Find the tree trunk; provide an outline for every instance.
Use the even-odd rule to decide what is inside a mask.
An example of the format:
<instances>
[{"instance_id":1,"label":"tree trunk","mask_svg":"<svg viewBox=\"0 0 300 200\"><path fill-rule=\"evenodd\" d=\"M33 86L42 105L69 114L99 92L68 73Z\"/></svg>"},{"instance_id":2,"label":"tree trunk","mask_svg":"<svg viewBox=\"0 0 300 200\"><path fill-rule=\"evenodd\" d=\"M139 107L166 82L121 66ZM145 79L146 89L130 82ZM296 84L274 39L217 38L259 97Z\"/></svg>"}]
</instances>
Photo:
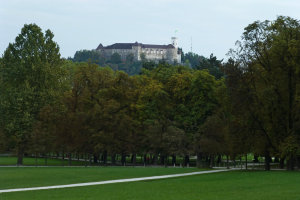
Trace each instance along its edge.
<instances>
[{"instance_id":1,"label":"tree trunk","mask_svg":"<svg viewBox=\"0 0 300 200\"><path fill-rule=\"evenodd\" d=\"M95 164L98 163L98 156L95 154L93 154L93 161Z\"/></svg>"},{"instance_id":2,"label":"tree trunk","mask_svg":"<svg viewBox=\"0 0 300 200\"><path fill-rule=\"evenodd\" d=\"M280 160L279 165L280 169L284 169L284 166L285 158L280 158Z\"/></svg>"},{"instance_id":3,"label":"tree trunk","mask_svg":"<svg viewBox=\"0 0 300 200\"><path fill-rule=\"evenodd\" d=\"M214 164L214 155L211 155L210 158L210 168L213 168Z\"/></svg>"},{"instance_id":4,"label":"tree trunk","mask_svg":"<svg viewBox=\"0 0 300 200\"><path fill-rule=\"evenodd\" d=\"M64 166L64 158L65 160L64 150L62 153L62 166Z\"/></svg>"},{"instance_id":5,"label":"tree trunk","mask_svg":"<svg viewBox=\"0 0 300 200\"><path fill-rule=\"evenodd\" d=\"M144 162L144 165L149 164L147 161L147 154L144 154L144 160L143 158Z\"/></svg>"},{"instance_id":6,"label":"tree trunk","mask_svg":"<svg viewBox=\"0 0 300 200\"><path fill-rule=\"evenodd\" d=\"M46 152L45 157L45 166L49 165L48 164L48 156Z\"/></svg>"},{"instance_id":7,"label":"tree trunk","mask_svg":"<svg viewBox=\"0 0 300 200\"><path fill-rule=\"evenodd\" d=\"M87 167L87 154L85 153L84 155L84 159L85 167Z\"/></svg>"},{"instance_id":8,"label":"tree trunk","mask_svg":"<svg viewBox=\"0 0 300 200\"><path fill-rule=\"evenodd\" d=\"M19 147L18 149L17 156L17 163L18 167L19 165L23 165L23 156L24 152L23 154L23 148Z\"/></svg>"},{"instance_id":9,"label":"tree trunk","mask_svg":"<svg viewBox=\"0 0 300 200\"><path fill-rule=\"evenodd\" d=\"M136 163L136 155L137 154L133 153L131 158L131 162L135 167Z\"/></svg>"},{"instance_id":10,"label":"tree trunk","mask_svg":"<svg viewBox=\"0 0 300 200\"><path fill-rule=\"evenodd\" d=\"M296 164L298 171L300 168L300 156L297 156L296 159Z\"/></svg>"},{"instance_id":11,"label":"tree trunk","mask_svg":"<svg viewBox=\"0 0 300 200\"><path fill-rule=\"evenodd\" d=\"M112 165L115 165L116 163L116 154L112 154L111 157L111 161Z\"/></svg>"},{"instance_id":12,"label":"tree trunk","mask_svg":"<svg viewBox=\"0 0 300 200\"><path fill-rule=\"evenodd\" d=\"M37 152L35 152L35 166L37 166Z\"/></svg>"},{"instance_id":13,"label":"tree trunk","mask_svg":"<svg viewBox=\"0 0 300 200\"><path fill-rule=\"evenodd\" d=\"M265 169L266 171L270 171L270 159L271 159L270 155L268 151L266 151L265 154Z\"/></svg>"},{"instance_id":14,"label":"tree trunk","mask_svg":"<svg viewBox=\"0 0 300 200\"><path fill-rule=\"evenodd\" d=\"M294 157L293 156L287 160L287 170L292 171L294 170L294 166L295 162L294 161Z\"/></svg>"},{"instance_id":15,"label":"tree trunk","mask_svg":"<svg viewBox=\"0 0 300 200\"><path fill-rule=\"evenodd\" d=\"M204 167L202 165L202 154L201 153L197 153L197 157L196 164L198 168Z\"/></svg>"},{"instance_id":16,"label":"tree trunk","mask_svg":"<svg viewBox=\"0 0 300 200\"><path fill-rule=\"evenodd\" d=\"M245 156L245 169L247 170L248 169L248 165L247 154Z\"/></svg>"},{"instance_id":17,"label":"tree trunk","mask_svg":"<svg viewBox=\"0 0 300 200\"><path fill-rule=\"evenodd\" d=\"M230 156L226 155L226 161L227 169L229 169L229 157Z\"/></svg>"},{"instance_id":18,"label":"tree trunk","mask_svg":"<svg viewBox=\"0 0 300 200\"><path fill-rule=\"evenodd\" d=\"M233 167L236 168L236 157L234 155L232 158L233 163Z\"/></svg>"},{"instance_id":19,"label":"tree trunk","mask_svg":"<svg viewBox=\"0 0 300 200\"><path fill-rule=\"evenodd\" d=\"M88 156L89 162L90 167L92 164L92 154L89 154Z\"/></svg>"},{"instance_id":20,"label":"tree trunk","mask_svg":"<svg viewBox=\"0 0 300 200\"><path fill-rule=\"evenodd\" d=\"M176 155L172 155L172 165L175 166L176 166Z\"/></svg>"},{"instance_id":21,"label":"tree trunk","mask_svg":"<svg viewBox=\"0 0 300 200\"><path fill-rule=\"evenodd\" d=\"M240 156L240 166L242 170L242 156Z\"/></svg>"},{"instance_id":22,"label":"tree trunk","mask_svg":"<svg viewBox=\"0 0 300 200\"><path fill-rule=\"evenodd\" d=\"M126 164L126 154L122 153L121 160L122 167L123 166L127 165Z\"/></svg>"},{"instance_id":23,"label":"tree trunk","mask_svg":"<svg viewBox=\"0 0 300 200\"><path fill-rule=\"evenodd\" d=\"M205 161L204 166L208 168L210 164L210 157L206 155L205 157Z\"/></svg>"},{"instance_id":24,"label":"tree trunk","mask_svg":"<svg viewBox=\"0 0 300 200\"><path fill-rule=\"evenodd\" d=\"M168 165L168 155L164 156L164 166L167 167Z\"/></svg>"},{"instance_id":25,"label":"tree trunk","mask_svg":"<svg viewBox=\"0 0 300 200\"><path fill-rule=\"evenodd\" d=\"M217 160L218 166L220 167L222 161L222 157L219 153Z\"/></svg>"},{"instance_id":26,"label":"tree trunk","mask_svg":"<svg viewBox=\"0 0 300 200\"><path fill-rule=\"evenodd\" d=\"M72 154L70 152L68 155L68 165L71 166L72 164Z\"/></svg>"},{"instance_id":27,"label":"tree trunk","mask_svg":"<svg viewBox=\"0 0 300 200\"><path fill-rule=\"evenodd\" d=\"M107 153L106 149L103 153L102 158L103 158L102 161L103 159L103 164L106 165L107 163Z\"/></svg>"},{"instance_id":28,"label":"tree trunk","mask_svg":"<svg viewBox=\"0 0 300 200\"><path fill-rule=\"evenodd\" d=\"M160 164L163 165L165 164L165 157L166 156L162 155L160 157Z\"/></svg>"},{"instance_id":29,"label":"tree trunk","mask_svg":"<svg viewBox=\"0 0 300 200\"><path fill-rule=\"evenodd\" d=\"M189 167L189 155L185 155L184 160L184 166Z\"/></svg>"},{"instance_id":30,"label":"tree trunk","mask_svg":"<svg viewBox=\"0 0 300 200\"><path fill-rule=\"evenodd\" d=\"M158 159L158 157L156 153L154 156L153 154L152 163L155 165L157 165Z\"/></svg>"}]
</instances>

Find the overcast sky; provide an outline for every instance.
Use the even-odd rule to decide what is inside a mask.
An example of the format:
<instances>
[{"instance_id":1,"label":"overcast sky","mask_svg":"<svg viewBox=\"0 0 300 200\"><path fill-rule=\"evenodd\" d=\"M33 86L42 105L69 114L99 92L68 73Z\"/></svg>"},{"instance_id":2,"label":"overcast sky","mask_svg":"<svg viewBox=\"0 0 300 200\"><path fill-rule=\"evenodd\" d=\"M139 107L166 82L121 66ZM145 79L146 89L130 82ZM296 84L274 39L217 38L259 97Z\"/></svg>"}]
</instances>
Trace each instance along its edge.
<instances>
[{"instance_id":1,"label":"overcast sky","mask_svg":"<svg viewBox=\"0 0 300 200\"><path fill-rule=\"evenodd\" d=\"M142 43L157 44L169 44L172 36L176 35L179 39L179 45L185 53L191 50L191 42L193 52L208 57L212 52L219 58L224 58L229 49L234 47L235 41L240 39L243 29L249 24L257 20L274 20L279 15L289 16L300 20L300 0L0 0L0 55L2 55L9 42L14 42L15 37L19 34L24 24L35 23L44 30L49 29L55 34L54 40L59 44L61 53L63 57L72 57L77 50L86 49L95 49L99 44L108 45L118 42L133 42L137 41ZM178 30L177 34L174 30Z\"/></svg>"}]
</instances>

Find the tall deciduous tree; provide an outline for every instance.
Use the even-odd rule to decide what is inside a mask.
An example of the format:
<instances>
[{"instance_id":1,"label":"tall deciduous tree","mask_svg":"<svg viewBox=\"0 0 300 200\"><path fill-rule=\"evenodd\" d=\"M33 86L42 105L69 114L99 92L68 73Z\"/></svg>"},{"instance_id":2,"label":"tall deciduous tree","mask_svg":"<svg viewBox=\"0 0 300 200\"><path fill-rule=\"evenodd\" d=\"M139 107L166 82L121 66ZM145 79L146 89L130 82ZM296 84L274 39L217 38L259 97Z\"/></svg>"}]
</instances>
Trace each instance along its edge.
<instances>
[{"instance_id":1,"label":"tall deciduous tree","mask_svg":"<svg viewBox=\"0 0 300 200\"><path fill-rule=\"evenodd\" d=\"M257 149L265 156L266 166L266 170L270 170L270 156L281 156L282 159L287 159L291 170L297 153L297 149L299 149L299 127L297 127L299 119L299 80L300 59L299 55L300 51L300 24L297 20L287 17L280 16L274 21L255 22L246 27L237 51L233 55L240 67L244 73L244 80L243 84L247 87L248 103L248 111L250 115L251 127L259 140L256 140Z\"/></svg>"},{"instance_id":2,"label":"tall deciduous tree","mask_svg":"<svg viewBox=\"0 0 300 200\"><path fill-rule=\"evenodd\" d=\"M49 30L43 33L40 27L34 24L30 24L23 27L20 34L17 36L14 43L10 43L4 53L0 71L1 84L0 89L1 94L0 101L0 122L5 132L15 139L18 158L17 164L22 164L23 155L28 143L32 130L33 125L37 118L41 108L52 101L60 84L63 80L61 68L61 60L58 46L53 40L54 34Z\"/></svg>"}]
</instances>

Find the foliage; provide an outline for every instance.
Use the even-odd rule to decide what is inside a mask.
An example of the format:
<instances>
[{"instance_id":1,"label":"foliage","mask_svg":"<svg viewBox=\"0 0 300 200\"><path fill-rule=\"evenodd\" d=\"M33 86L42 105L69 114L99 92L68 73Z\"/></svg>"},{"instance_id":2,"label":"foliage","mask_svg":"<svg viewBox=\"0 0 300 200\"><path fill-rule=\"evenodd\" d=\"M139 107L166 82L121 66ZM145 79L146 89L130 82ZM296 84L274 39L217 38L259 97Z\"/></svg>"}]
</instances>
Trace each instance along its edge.
<instances>
[{"instance_id":1,"label":"foliage","mask_svg":"<svg viewBox=\"0 0 300 200\"><path fill-rule=\"evenodd\" d=\"M54 101L57 94L58 89L63 81L63 70L60 69L61 63L58 45L52 40L54 36L52 32L48 30L43 34L40 28L34 24L30 24L23 27L21 33L16 38L14 43L10 43L4 53L0 70L1 83L0 88L1 92L0 107L1 118L0 122L4 132L14 138L19 157L18 164L22 164L22 156L28 142L35 122L38 118L38 113L43 106L49 104Z\"/></svg>"},{"instance_id":2,"label":"foliage","mask_svg":"<svg viewBox=\"0 0 300 200\"><path fill-rule=\"evenodd\" d=\"M106 61L105 57L98 51L96 50L79 50L81 51L76 51L76 52L73 59L71 59L75 62L85 62L89 61L93 63L100 64L98 65L103 65Z\"/></svg>"},{"instance_id":3,"label":"foliage","mask_svg":"<svg viewBox=\"0 0 300 200\"><path fill-rule=\"evenodd\" d=\"M231 58L226 62L217 59L213 54L208 58L191 53L183 54L184 65L172 65L162 61L155 63L144 59L140 62L135 61L133 55L128 55L124 61L119 54L114 54L110 60L103 59L98 51L80 51L75 54L73 61L61 60L57 44L52 41L53 35L49 30L44 35L36 25L25 25L15 43L9 45L0 61L0 139L0 151L9 152L15 149L21 158L24 153L46 156L54 152L68 157L71 165L71 156L75 154L85 158L89 158L96 162L116 164L116 157L121 156L122 165L126 164L126 157L131 156L131 163L136 164L136 155L144 157L144 164L168 164L168 158L172 156L172 164L176 164L176 156L183 157L183 165L188 165L190 156L197 155L197 164L204 166L212 166L215 160L221 163L223 155L234 160L249 153L265 157L265 169L270 170L270 161L273 156L283 166L285 159L289 169L293 169L296 163L300 158L299 73L300 26L298 21L288 17L279 16L275 21L255 22L246 27L241 41L237 43L237 49L229 51ZM97 64L108 65L102 68Z\"/></svg>"},{"instance_id":4,"label":"foliage","mask_svg":"<svg viewBox=\"0 0 300 200\"><path fill-rule=\"evenodd\" d=\"M120 54L116 53L113 53L111 57L110 62L114 64L118 64L122 62Z\"/></svg>"},{"instance_id":5,"label":"foliage","mask_svg":"<svg viewBox=\"0 0 300 200\"><path fill-rule=\"evenodd\" d=\"M288 17L279 16L274 22L268 21L261 22L257 21L246 27L241 42L238 42L238 50L230 52L235 61L236 65L242 73L240 86L244 87L239 94L245 98L247 102L245 109L250 114L243 117L248 123L247 125L251 131L260 140L255 140L255 149L266 156L266 169L269 169L268 161L271 154L277 156L281 156L282 159L295 157L296 150L290 150L298 146L293 144L297 142L299 137L296 125L299 119L298 114L299 102L298 98L299 74L300 59L299 61L300 33L300 25L298 21ZM284 146L288 149L281 148Z\"/></svg>"},{"instance_id":6,"label":"foliage","mask_svg":"<svg viewBox=\"0 0 300 200\"><path fill-rule=\"evenodd\" d=\"M140 69L142 68L142 62L136 61L135 62L133 54L129 54L126 58L126 59L122 61L121 57L118 53L114 53L111 57L111 59L107 59L100 51L94 50L79 50L81 51L76 51L76 52L73 58L70 58L70 60L77 63L84 62L88 62L102 66L108 66L114 70L118 70L123 71L129 74L130 75L135 75L140 73Z\"/></svg>"}]
</instances>

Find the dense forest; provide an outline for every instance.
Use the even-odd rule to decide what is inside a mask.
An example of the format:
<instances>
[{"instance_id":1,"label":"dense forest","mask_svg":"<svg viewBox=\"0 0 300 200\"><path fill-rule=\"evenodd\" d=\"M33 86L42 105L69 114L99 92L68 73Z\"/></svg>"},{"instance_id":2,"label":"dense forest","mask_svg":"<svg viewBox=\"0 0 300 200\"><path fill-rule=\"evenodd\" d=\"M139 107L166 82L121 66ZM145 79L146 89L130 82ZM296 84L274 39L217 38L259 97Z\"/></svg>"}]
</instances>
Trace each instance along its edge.
<instances>
[{"instance_id":1,"label":"dense forest","mask_svg":"<svg viewBox=\"0 0 300 200\"><path fill-rule=\"evenodd\" d=\"M300 165L300 96L299 92L300 76L300 21L287 17L279 16L275 21L256 21L246 27L240 41L236 42L236 47L228 53L229 57L228 61L218 60L213 54L208 58L192 53L183 54L183 64L171 65L165 62L153 63L147 61L122 63L116 59L108 61L100 59L96 51L78 51L72 59L65 60L60 56L58 44L53 41L54 34L49 30L44 33L36 24L25 25L13 43L9 44L0 60L0 152L14 152L18 157L18 164L22 164L24 155L46 156L50 153L70 157L74 154L92 157L95 161L101 156L105 164L109 156L113 165L117 155L121 156L122 164L126 161L126 157L131 156L133 164L137 155L146 157L150 154L152 164L166 164L167 157L172 157L172 164L179 156L184 158L184 165L188 165L190 156L197 156L197 166L206 167L216 160L226 157L230 159L240 158L248 154L264 157L266 170L270 170L270 162L279 162L281 167L291 170Z\"/></svg>"}]
</instances>

